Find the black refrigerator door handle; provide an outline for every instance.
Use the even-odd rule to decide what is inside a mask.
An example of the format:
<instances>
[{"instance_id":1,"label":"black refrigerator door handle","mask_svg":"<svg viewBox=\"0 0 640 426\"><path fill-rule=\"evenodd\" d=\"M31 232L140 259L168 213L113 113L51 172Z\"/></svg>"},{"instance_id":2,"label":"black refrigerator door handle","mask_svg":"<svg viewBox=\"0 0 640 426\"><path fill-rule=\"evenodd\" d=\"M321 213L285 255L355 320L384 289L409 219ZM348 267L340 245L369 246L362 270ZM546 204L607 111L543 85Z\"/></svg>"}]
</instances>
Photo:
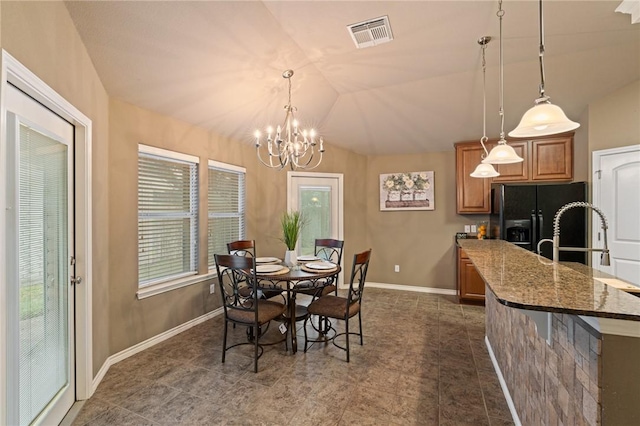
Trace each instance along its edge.
<instances>
[{"instance_id":1,"label":"black refrigerator door handle","mask_svg":"<svg viewBox=\"0 0 640 426\"><path fill-rule=\"evenodd\" d=\"M531 247L531 251L536 251L536 247L538 239L537 221L536 218L535 212L533 209L531 212L531 233L530 237Z\"/></svg>"},{"instance_id":2,"label":"black refrigerator door handle","mask_svg":"<svg viewBox=\"0 0 640 426\"><path fill-rule=\"evenodd\" d=\"M538 230L537 241L540 241L542 238L543 221L543 217L542 210L539 210L538 215Z\"/></svg>"}]
</instances>

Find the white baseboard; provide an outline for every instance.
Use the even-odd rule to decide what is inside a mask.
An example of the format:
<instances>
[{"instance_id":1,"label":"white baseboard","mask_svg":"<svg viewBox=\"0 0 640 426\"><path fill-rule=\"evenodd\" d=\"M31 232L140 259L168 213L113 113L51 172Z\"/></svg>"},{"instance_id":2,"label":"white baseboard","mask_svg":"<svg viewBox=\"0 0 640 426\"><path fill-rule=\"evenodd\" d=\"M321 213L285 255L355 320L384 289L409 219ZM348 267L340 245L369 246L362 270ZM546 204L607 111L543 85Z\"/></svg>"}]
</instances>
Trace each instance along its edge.
<instances>
[{"instance_id":1,"label":"white baseboard","mask_svg":"<svg viewBox=\"0 0 640 426\"><path fill-rule=\"evenodd\" d=\"M92 383L91 396L93 394L111 366L123 360L170 338L195 326L219 315L223 314L223 308L219 308L215 310L196 318L157 335L137 344L108 357L94 378Z\"/></svg>"},{"instance_id":2,"label":"white baseboard","mask_svg":"<svg viewBox=\"0 0 640 426\"><path fill-rule=\"evenodd\" d=\"M509 391L505 380L502 374L496 358L491 346L490 342L487 336L485 336L485 342L493 365L496 373L498 377L501 387L513 419L515 426L523 426L516 411L515 406Z\"/></svg>"},{"instance_id":3,"label":"white baseboard","mask_svg":"<svg viewBox=\"0 0 640 426\"><path fill-rule=\"evenodd\" d=\"M365 282L365 287L379 288L403 291L411 291L416 292L437 294L450 295L455 295L457 294L456 290L451 289L447 289L427 287L423 287L404 285L383 283L371 282ZM340 286L340 289L349 289L348 283L344 285Z\"/></svg>"}]
</instances>

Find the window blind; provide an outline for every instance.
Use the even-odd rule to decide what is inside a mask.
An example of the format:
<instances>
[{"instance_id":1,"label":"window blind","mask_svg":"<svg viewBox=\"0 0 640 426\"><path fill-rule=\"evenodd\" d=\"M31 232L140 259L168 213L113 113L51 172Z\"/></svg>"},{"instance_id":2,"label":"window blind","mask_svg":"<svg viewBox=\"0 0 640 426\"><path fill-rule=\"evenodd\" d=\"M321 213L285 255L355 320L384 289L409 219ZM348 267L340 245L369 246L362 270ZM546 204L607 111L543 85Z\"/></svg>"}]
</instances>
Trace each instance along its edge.
<instances>
[{"instance_id":1,"label":"window blind","mask_svg":"<svg viewBox=\"0 0 640 426\"><path fill-rule=\"evenodd\" d=\"M198 253L197 239L198 207L198 195L197 163L148 153L139 151L138 174L138 240L139 286L142 287L196 273Z\"/></svg>"},{"instance_id":2,"label":"window blind","mask_svg":"<svg viewBox=\"0 0 640 426\"><path fill-rule=\"evenodd\" d=\"M227 254L227 243L245 238L245 170L236 167L226 168L219 162L215 166L209 165L208 174L208 267L212 269L215 265L214 254Z\"/></svg>"},{"instance_id":3,"label":"window blind","mask_svg":"<svg viewBox=\"0 0 640 426\"><path fill-rule=\"evenodd\" d=\"M19 165L19 204L18 257L19 283L9 283L19 286L18 308L19 316L16 320L16 341L20 342L18 352L18 378L19 424L30 424L47 404L68 383L68 301L69 283L68 180L68 147L34 129L20 124Z\"/></svg>"}]
</instances>

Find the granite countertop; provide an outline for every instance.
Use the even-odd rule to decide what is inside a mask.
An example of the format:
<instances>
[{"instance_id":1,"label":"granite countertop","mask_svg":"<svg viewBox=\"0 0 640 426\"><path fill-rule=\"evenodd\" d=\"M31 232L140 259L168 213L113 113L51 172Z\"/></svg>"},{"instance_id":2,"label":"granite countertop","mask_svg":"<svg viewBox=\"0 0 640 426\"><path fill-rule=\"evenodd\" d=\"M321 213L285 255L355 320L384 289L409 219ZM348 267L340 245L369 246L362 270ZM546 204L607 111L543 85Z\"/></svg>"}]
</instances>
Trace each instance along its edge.
<instances>
[{"instance_id":1,"label":"granite countertop","mask_svg":"<svg viewBox=\"0 0 640 426\"><path fill-rule=\"evenodd\" d=\"M507 306L525 309L588 316L640 321L640 298L603 283L597 279L612 277L586 266L555 264L550 260L502 240L482 240L460 239L457 244L464 250L499 302Z\"/></svg>"}]
</instances>

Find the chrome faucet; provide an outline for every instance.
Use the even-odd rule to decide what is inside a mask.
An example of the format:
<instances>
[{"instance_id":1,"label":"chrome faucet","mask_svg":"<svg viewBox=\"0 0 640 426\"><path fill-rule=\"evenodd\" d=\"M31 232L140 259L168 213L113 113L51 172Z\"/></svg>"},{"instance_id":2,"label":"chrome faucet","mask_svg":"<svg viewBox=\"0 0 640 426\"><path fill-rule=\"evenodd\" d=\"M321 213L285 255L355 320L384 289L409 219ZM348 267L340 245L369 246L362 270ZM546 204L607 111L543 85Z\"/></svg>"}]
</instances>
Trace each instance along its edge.
<instances>
[{"instance_id":1,"label":"chrome faucet","mask_svg":"<svg viewBox=\"0 0 640 426\"><path fill-rule=\"evenodd\" d=\"M565 251L602 252L601 257L601 265L606 266L610 266L610 258L607 239L607 231L608 227L606 218L601 210L597 207L590 203L584 202L572 202L561 207L556 213L554 219L554 230L553 239L543 239L538 242L537 247L538 254L540 254L540 247L543 242L551 242L553 245L553 262L559 262L559 251ZM562 214L568 210L577 207L582 207L594 210L600 217L604 238L604 246L602 249L594 248L570 247L560 247L560 229L559 224Z\"/></svg>"}]
</instances>

